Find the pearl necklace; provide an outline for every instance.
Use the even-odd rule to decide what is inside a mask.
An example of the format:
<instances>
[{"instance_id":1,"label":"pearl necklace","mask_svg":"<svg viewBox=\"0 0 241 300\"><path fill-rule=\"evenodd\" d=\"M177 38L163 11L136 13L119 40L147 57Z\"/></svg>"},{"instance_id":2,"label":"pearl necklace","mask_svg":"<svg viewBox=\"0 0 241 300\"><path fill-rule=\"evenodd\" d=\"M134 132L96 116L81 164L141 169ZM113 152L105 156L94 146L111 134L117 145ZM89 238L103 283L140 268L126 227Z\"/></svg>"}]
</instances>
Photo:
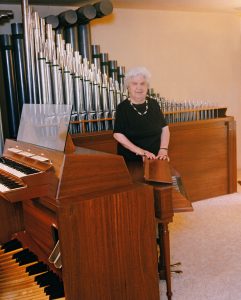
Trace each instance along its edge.
<instances>
[{"instance_id":1,"label":"pearl necklace","mask_svg":"<svg viewBox=\"0 0 241 300\"><path fill-rule=\"evenodd\" d=\"M143 116L147 113L148 109L148 102L149 101L145 100L146 107L144 112L142 113L139 111L138 110L131 101L132 100L128 100L130 101L130 104L135 111L141 116Z\"/></svg>"}]
</instances>

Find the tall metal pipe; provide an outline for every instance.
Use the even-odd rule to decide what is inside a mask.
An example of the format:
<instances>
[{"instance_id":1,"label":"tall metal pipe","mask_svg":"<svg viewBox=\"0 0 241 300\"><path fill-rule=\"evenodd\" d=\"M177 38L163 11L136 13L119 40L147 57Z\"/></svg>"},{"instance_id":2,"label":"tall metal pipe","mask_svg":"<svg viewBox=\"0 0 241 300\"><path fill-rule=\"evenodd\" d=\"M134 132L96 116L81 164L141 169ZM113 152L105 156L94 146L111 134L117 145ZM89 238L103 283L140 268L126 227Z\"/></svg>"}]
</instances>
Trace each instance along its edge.
<instances>
[{"instance_id":1,"label":"tall metal pipe","mask_svg":"<svg viewBox=\"0 0 241 300\"><path fill-rule=\"evenodd\" d=\"M22 14L23 20L24 36L25 54L26 66L27 84L28 98L26 102L30 103L34 103L33 88L32 74L31 61L30 42L29 31L29 27L30 25L28 19L28 0L22 0Z\"/></svg>"},{"instance_id":2,"label":"tall metal pipe","mask_svg":"<svg viewBox=\"0 0 241 300\"><path fill-rule=\"evenodd\" d=\"M74 51L79 51L78 34L78 30L76 25L72 25L74 26L69 26L65 27L64 31L64 35L66 43L72 44L71 45Z\"/></svg>"},{"instance_id":3,"label":"tall metal pipe","mask_svg":"<svg viewBox=\"0 0 241 300\"><path fill-rule=\"evenodd\" d=\"M91 45L91 40L90 27L90 23L86 23L88 24L78 24L78 35L79 47L79 51L82 57L87 59L90 63L92 62Z\"/></svg>"},{"instance_id":4,"label":"tall metal pipe","mask_svg":"<svg viewBox=\"0 0 241 300\"><path fill-rule=\"evenodd\" d=\"M12 53L12 45L11 36L6 34L2 34L4 35L0 35L0 47L1 51L2 63L4 78L4 82L6 98L6 102L7 114L10 138L16 138L18 130L19 122L19 110L17 100L16 85L14 73L14 69Z\"/></svg>"},{"instance_id":5,"label":"tall metal pipe","mask_svg":"<svg viewBox=\"0 0 241 300\"><path fill-rule=\"evenodd\" d=\"M102 74L106 74L108 78L109 76L109 66L108 53L101 53L100 56L100 60L101 70Z\"/></svg>"},{"instance_id":6,"label":"tall metal pipe","mask_svg":"<svg viewBox=\"0 0 241 300\"><path fill-rule=\"evenodd\" d=\"M77 31L75 30L74 29L74 24L76 24L77 20L77 13L73 10L68 10L63 12L58 15L60 27L58 28L57 33L61 33L66 42L71 44L73 48L77 48L77 45L75 35L77 38Z\"/></svg>"},{"instance_id":7,"label":"tall metal pipe","mask_svg":"<svg viewBox=\"0 0 241 300\"><path fill-rule=\"evenodd\" d=\"M12 23L11 26L13 47L14 61L16 79L17 91L17 95L20 113L21 113L23 104L26 103L27 97L27 81L25 61L24 62L25 54L24 49L23 28L23 24L21 23Z\"/></svg>"},{"instance_id":8,"label":"tall metal pipe","mask_svg":"<svg viewBox=\"0 0 241 300\"><path fill-rule=\"evenodd\" d=\"M117 81L118 78L117 73L117 62L116 60L113 60L109 61L109 76L114 80L112 81Z\"/></svg>"},{"instance_id":9,"label":"tall metal pipe","mask_svg":"<svg viewBox=\"0 0 241 300\"><path fill-rule=\"evenodd\" d=\"M124 87L125 70L125 67L123 66L118 66L117 69L117 77L119 85L120 93L123 93L125 88Z\"/></svg>"},{"instance_id":10,"label":"tall metal pipe","mask_svg":"<svg viewBox=\"0 0 241 300\"><path fill-rule=\"evenodd\" d=\"M101 63L100 56L101 58L100 51L100 45L92 45L92 59L93 63L95 66L97 70L101 70Z\"/></svg>"},{"instance_id":11,"label":"tall metal pipe","mask_svg":"<svg viewBox=\"0 0 241 300\"><path fill-rule=\"evenodd\" d=\"M39 97L38 84L36 73L37 75L36 64L36 59L37 61L34 42L35 36L34 28L33 24L32 15L32 10L29 6L28 13L29 22L28 20L29 29L28 27L29 33L30 52L31 69L32 81L33 100L33 102L34 104L39 103L38 101Z\"/></svg>"},{"instance_id":12,"label":"tall metal pipe","mask_svg":"<svg viewBox=\"0 0 241 300\"><path fill-rule=\"evenodd\" d=\"M78 30L78 37L79 51L82 57L82 58L86 58L91 64L92 60L92 56L91 41L90 24L89 22L96 17L96 10L94 6L89 4L83 6L78 8L76 11L78 19L78 26L77 24Z\"/></svg>"}]
</instances>

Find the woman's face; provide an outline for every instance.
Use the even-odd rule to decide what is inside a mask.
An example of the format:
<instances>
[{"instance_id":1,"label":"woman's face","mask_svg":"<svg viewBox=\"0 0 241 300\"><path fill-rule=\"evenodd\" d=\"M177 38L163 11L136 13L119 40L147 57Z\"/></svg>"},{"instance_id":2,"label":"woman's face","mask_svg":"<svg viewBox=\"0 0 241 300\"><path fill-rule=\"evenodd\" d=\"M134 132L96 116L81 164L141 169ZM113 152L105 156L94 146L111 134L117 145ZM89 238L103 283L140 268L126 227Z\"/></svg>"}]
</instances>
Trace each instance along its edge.
<instances>
[{"instance_id":1,"label":"woman's face","mask_svg":"<svg viewBox=\"0 0 241 300\"><path fill-rule=\"evenodd\" d=\"M140 75L133 77L130 79L128 87L129 95L130 98L133 103L143 103L145 100L147 93L148 89L148 85L144 76Z\"/></svg>"}]
</instances>

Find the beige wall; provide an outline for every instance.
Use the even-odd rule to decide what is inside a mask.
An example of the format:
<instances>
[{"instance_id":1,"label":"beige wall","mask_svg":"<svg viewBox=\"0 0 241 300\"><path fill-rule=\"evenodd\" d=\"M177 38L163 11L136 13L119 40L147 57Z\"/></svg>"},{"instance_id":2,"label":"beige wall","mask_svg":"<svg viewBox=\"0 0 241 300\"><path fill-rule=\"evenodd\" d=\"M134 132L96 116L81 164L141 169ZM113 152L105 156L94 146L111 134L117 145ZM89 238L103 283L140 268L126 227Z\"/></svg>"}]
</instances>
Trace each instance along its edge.
<instances>
[{"instance_id":1,"label":"beige wall","mask_svg":"<svg viewBox=\"0 0 241 300\"><path fill-rule=\"evenodd\" d=\"M241 131L241 52L240 17L235 15L214 13L180 12L144 10L136 10L114 9L113 14L102 19L98 19L91 22L92 43L101 45L101 52L109 52L109 59L116 59L119 65L130 67L138 65L145 65L152 72L152 86L160 95L170 99L183 101L187 100L208 101L228 106L228 115L233 115L237 122L238 163L238 167L241 168L241 140L239 136ZM68 8L64 7L35 6L35 8L43 17L51 13L56 14ZM8 6L8 9L13 9L15 13L15 22L21 21L21 6ZM0 27L0 33L9 31L9 25ZM0 9L6 9L5 5L0 5Z\"/></svg>"},{"instance_id":2,"label":"beige wall","mask_svg":"<svg viewBox=\"0 0 241 300\"><path fill-rule=\"evenodd\" d=\"M152 74L152 86L160 95L170 99L182 101L188 100L207 101L224 105L228 107L227 114L235 117L237 124L238 160L238 167L241 168L241 140L239 136L241 131L241 50L240 17L235 15L215 13L180 12L115 9L113 14L103 19L92 22L92 42L101 45L101 52L109 52L109 59L117 59L119 65L123 65L128 68L133 66L142 65L148 67Z\"/></svg>"}]
</instances>

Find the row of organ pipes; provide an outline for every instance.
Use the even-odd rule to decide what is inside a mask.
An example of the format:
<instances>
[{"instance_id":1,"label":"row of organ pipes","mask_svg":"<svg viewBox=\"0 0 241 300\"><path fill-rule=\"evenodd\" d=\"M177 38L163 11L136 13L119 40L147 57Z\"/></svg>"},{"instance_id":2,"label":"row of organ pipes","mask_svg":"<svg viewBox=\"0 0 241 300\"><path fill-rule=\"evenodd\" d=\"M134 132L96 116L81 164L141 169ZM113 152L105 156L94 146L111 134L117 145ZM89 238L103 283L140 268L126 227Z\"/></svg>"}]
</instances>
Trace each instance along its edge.
<instances>
[{"instance_id":1,"label":"row of organ pipes","mask_svg":"<svg viewBox=\"0 0 241 300\"><path fill-rule=\"evenodd\" d=\"M73 108L69 130L71 134L96 131L109 130L113 129L113 123L117 105L128 96L127 91L124 85L125 67L118 65L116 60L109 60L108 53L101 53L99 45L91 45L90 23L93 19L103 17L112 13L113 7L110 1L105 0L92 4L87 4L75 10L68 10L56 16L52 15L42 18L28 4L27 0L22 0L22 7L23 23L11 23L12 35L0 34L0 45L5 87L7 116L9 131L9 137L15 138L17 134L21 111L23 103L40 104L71 104ZM221 108L209 103L192 101L179 102L161 97L150 88L149 96L157 100L169 123L192 121L219 117L223 112Z\"/></svg>"}]
</instances>

